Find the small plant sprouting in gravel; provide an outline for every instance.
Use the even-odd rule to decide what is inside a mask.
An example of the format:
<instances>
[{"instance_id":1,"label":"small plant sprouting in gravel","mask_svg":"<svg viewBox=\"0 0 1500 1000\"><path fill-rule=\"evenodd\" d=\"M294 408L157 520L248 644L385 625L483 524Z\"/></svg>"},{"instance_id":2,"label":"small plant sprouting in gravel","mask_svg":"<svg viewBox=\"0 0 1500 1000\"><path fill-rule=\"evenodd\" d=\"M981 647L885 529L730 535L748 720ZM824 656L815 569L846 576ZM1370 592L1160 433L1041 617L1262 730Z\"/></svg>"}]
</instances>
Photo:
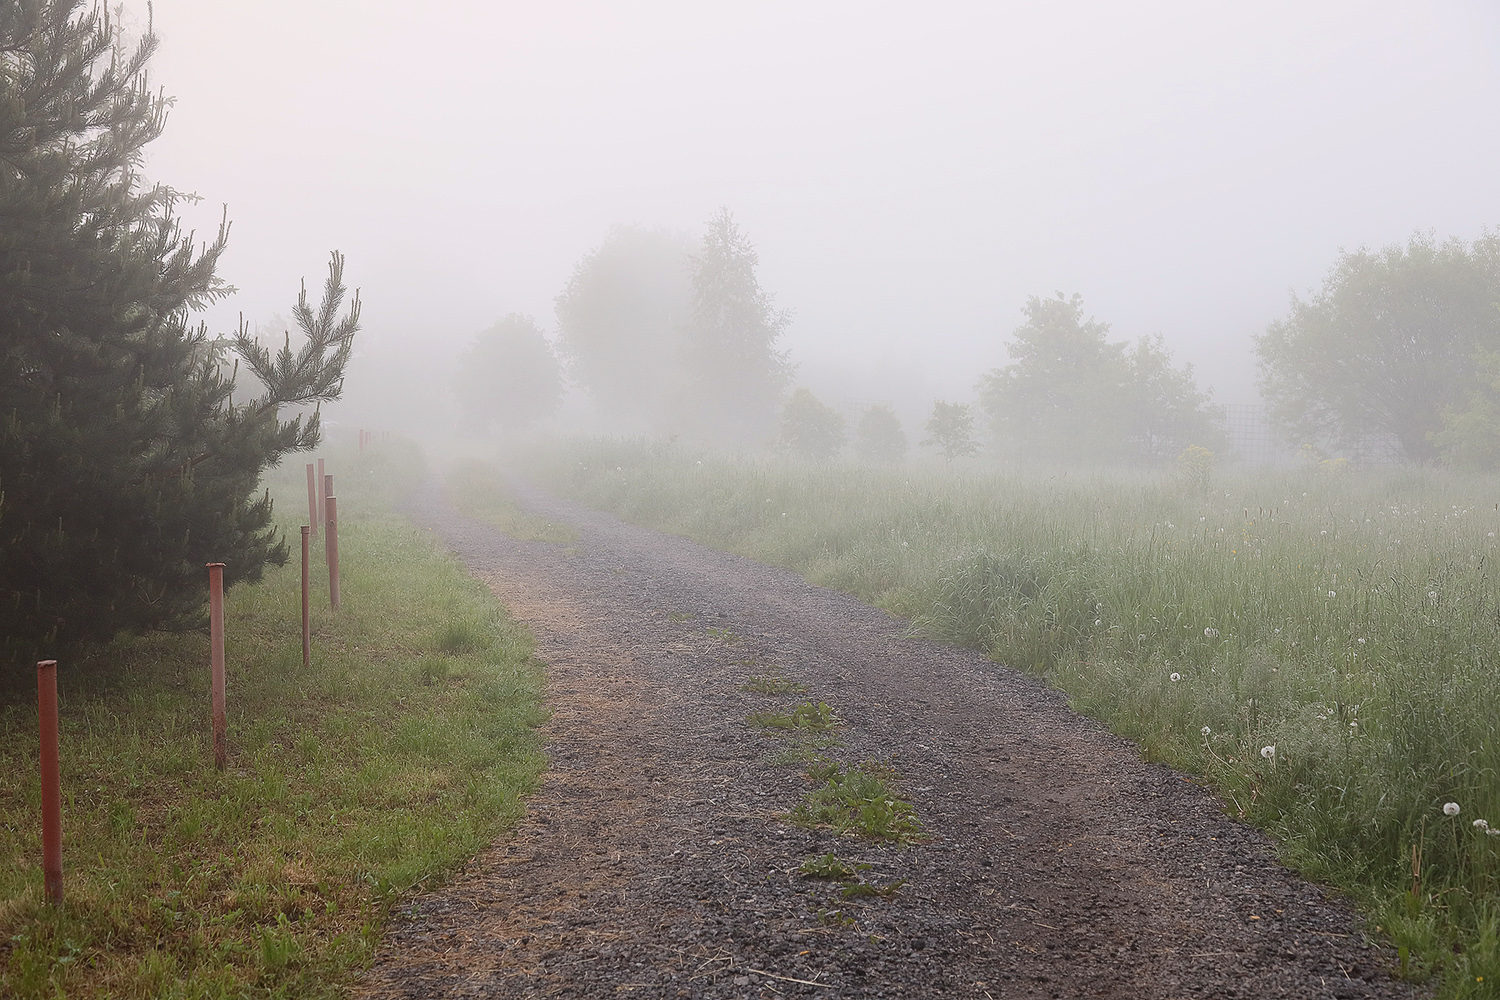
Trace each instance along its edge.
<instances>
[{"instance_id":1,"label":"small plant sprouting in gravel","mask_svg":"<svg viewBox=\"0 0 1500 1000\"><path fill-rule=\"evenodd\" d=\"M860 874L871 869L872 865L862 862L849 861L839 857L831 851L823 855L806 859L799 868L799 873L805 878L828 879L844 883L841 892L844 899L877 896L888 898L896 894L906 883L905 878L885 885L879 885L863 881Z\"/></svg>"},{"instance_id":2,"label":"small plant sprouting in gravel","mask_svg":"<svg viewBox=\"0 0 1500 1000\"><path fill-rule=\"evenodd\" d=\"M744 637L727 628L723 628L710 626L706 630L709 637L730 646L736 645L743 641Z\"/></svg>"},{"instance_id":3,"label":"small plant sprouting in gravel","mask_svg":"<svg viewBox=\"0 0 1500 1000\"><path fill-rule=\"evenodd\" d=\"M841 835L849 834L879 840L908 842L920 837L921 829L913 806L898 795L889 782L890 770L872 762L845 770L835 762L822 761L813 763L808 770L809 777L823 784L807 794L788 815L788 821L800 826L829 828Z\"/></svg>"},{"instance_id":4,"label":"small plant sprouting in gravel","mask_svg":"<svg viewBox=\"0 0 1500 1000\"><path fill-rule=\"evenodd\" d=\"M826 702L815 702L808 701L794 707L790 712L764 711L750 713L747 717L748 723L767 732L821 733L833 729L841 722Z\"/></svg>"},{"instance_id":5,"label":"small plant sprouting in gravel","mask_svg":"<svg viewBox=\"0 0 1500 1000\"><path fill-rule=\"evenodd\" d=\"M808 689L806 684L784 675L779 667L772 667L764 673L752 677L743 684L741 690L772 695L797 694L805 693Z\"/></svg>"},{"instance_id":6,"label":"small plant sprouting in gravel","mask_svg":"<svg viewBox=\"0 0 1500 1000\"><path fill-rule=\"evenodd\" d=\"M807 878L835 879L841 881L858 880L860 872L872 868L868 863L847 861L839 857L831 851L823 855L806 859L799 868L799 874Z\"/></svg>"}]
</instances>

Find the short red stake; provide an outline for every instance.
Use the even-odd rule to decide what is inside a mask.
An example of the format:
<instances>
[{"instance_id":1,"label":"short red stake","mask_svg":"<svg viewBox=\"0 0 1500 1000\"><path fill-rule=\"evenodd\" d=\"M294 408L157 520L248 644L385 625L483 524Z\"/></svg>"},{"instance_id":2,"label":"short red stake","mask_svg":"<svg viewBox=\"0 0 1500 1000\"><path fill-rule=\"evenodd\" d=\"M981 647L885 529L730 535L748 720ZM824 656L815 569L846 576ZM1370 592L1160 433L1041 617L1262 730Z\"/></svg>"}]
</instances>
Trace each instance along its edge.
<instances>
[{"instance_id":1,"label":"short red stake","mask_svg":"<svg viewBox=\"0 0 1500 1000\"><path fill-rule=\"evenodd\" d=\"M40 759L44 885L47 901L55 907L63 904L61 829L61 810L58 709L55 659L37 663L40 724Z\"/></svg>"},{"instance_id":2,"label":"short red stake","mask_svg":"<svg viewBox=\"0 0 1500 1000\"><path fill-rule=\"evenodd\" d=\"M339 569L339 560L337 526L337 503L336 496L327 496L326 531L330 602L333 610L338 612L340 604Z\"/></svg>"},{"instance_id":3,"label":"short red stake","mask_svg":"<svg viewBox=\"0 0 1500 1000\"><path fill-rule=\"evenodd\" d=\"M225 690L224 620L223 599L223 563L209 563L209 568L212 711L213 741L216 769L223 771L227 765L227 748Z\"/></svg>"},{"instance_id":4,"label":"short red stake","mask_svg":"<svg viewBox=\"0 0 1500 1000\"><path fill-rule=\"evenodd\" d=\"M310 542L310 526L301 526L301 563L302 661L305 670L310 664Z\"/></svg>"},{"instance_id":5,"label":"short red stake","mask_svg":"<svg viewBox=\"0 0 1500 1000\"><path fill-rule=\"evenodd\" d=\"M318 499L315 478L315 472L313 463L307 463L306 468L310 524L313 535L316 535L319 520Z\"/></svg>"},{"instance_id":6,"label":"short red stake","mask_svg":"<svg viewBox=\"0 0 1500 1000\"><path fill-rule=\"evenodd\" d=\"M326 504L326 497L331 490L327 489L327 478L324 470L325 460L320 457L317 462L318 506L315 516L316 520L315 525L322 523Z\"/></svg>"}]
</instances>

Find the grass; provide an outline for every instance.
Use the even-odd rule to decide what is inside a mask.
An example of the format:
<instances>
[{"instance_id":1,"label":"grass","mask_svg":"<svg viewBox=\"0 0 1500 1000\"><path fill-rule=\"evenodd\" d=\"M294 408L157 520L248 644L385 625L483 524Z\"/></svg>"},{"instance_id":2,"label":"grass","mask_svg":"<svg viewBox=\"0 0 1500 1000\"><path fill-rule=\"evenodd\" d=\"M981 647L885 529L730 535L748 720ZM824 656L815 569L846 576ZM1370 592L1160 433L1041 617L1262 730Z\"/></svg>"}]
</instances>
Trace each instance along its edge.
<instances>
[{"instance_id":1,"label":"grass","mask_svg":"<svg viewBox=\"0 0 1500 1000\"><path fill-rule=\"evenodd\" d=\"M528 635L431 538L386 511L379 494L413 473L412 461L393 446L381 454L335 453L328 467L339 473L342 611L327 611L325 581L316 575L311 668L301 667L297 562L226 595L230 764L222 774L214 769L208 726L207 631L123 638L60 665L65 904L58 912L41 903L35 689L7 692L0 702L0 766L14 778L0 785L0 993L7 997L335 997L368 960L399 894L438 881L514 824L543 764L533 730L541 716L541 672ZM280 478L278 510L305 511L298 466Z\"/></svg>"},{"instance_id":2,"label":"grass","mask_svg":"<svg viewBox=\"0 0 1500 1000\"><path fill-rule=\"evenodd\" d=\"M1147 755L1210 778L1233 810L1278 837L1285 860L1350 892L1406 956L1407 975L1438 980L1441 998L1477 996L1500 976L1500 839L1472 822L1500 823L1500 587L1494 570L1500 521L1500 481L1431 471L1379 470L1362 473L1329 466L1233 477L1199 469L1180 474L1011 476L990 472L800 465L725 460L648 443L592 442L559 449L531 466L560 489L632 519L788 568L905 616L926 634L981 649L997 660L1035 673L1068 693L1074 706L1142 743Z\"/></svg>"},{"instance_id":3,"label":"grass","mask_svg":"<svg viewBox=\"0 0 1500 1000\"><path fill-rule=\"evenodd\" d=\"M578 532L570 525L556 523L529 513L517 503L499 470L490 463L467 461L455 467L446 479L450 498L456 509L469 516L492 525L505 534L518 540L569 543L578 542Z\"/></svg>"}]
</instances>

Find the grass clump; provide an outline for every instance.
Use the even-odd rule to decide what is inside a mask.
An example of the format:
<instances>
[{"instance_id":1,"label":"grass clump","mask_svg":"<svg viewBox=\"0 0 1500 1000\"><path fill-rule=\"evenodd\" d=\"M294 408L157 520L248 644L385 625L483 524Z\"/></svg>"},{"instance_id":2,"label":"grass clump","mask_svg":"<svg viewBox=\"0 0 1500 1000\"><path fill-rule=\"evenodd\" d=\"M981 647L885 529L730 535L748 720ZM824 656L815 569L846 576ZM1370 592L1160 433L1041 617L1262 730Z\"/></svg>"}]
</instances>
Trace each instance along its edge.
<instances>
[{"instance_id":1,"label":"grass clump","mask_svg":"<svg viewBox=\"0 0 1500 1000\"><path fill-rule=\"evenodd\" d=\"M812 828L827 828L838 834L903 843L911 842L921 836L921 828L912 805L900 797L891 784L894 777L887 768L871 763L847 768L833 761L817 761L808 766L808 776L821 785L811 791L792 809L787 818L792 824Z\"/></svg>"},{"instance_id":2,"label":"grass clump","mask_svg":"<svg viewBox=\"0 0 1500 1000\"><path fill-rule=\"evenodd\" d=\"M874 867L868 863L846 860L830 851L824 855L808 858L801 865L797 871L805 878L831 880L843 883L841 890L842 897L847 900L865 897L879 897L888 898L895 895L907 882L904 878L882 886L862 880L862 874Z\"/></svg>"},{"instance_id":3,"label":"grass clump","mask_svg":"<svg viewBox=\"0 0 1500 1000\"><path fill-rule=\"evenodd\" d=\"M839 726L841 722L827 703L807 701L792 708L789 713L772 710L752 712L747 717L747 723L768 733L791 733L810 734L825 733Z\"/></svg>"},{"instance_id":4,"label":"grass clump","mask_svg":"<svg viewBox=\"0 0 1500 1000\"><path fill-rule=\"evenodd\" d=\"M514 824L543 765L533 728L541 719L542 674L527 633L433 539L384 509L375 490L362 485L378 456L335 453L331 466L340 471L342 611L333 616L324 599L314 604L312 665L301 667L299 570L294 564L226 594L230 766L215 771L208 722L208 639L205 631L126 637L60 663L65 904L58 912L41 902L35 688L0 693L0 768L13 779L0 784L0 995L18 1000L60 996L333 998L368 960L398 893L440 879ZM277 510L304 511L305 498L289 490ZM327 595L320 572L313 593Z\"/></svg>"},{"instance_id":5,"label":"grass clump","mask_svg":"<svg viewBox=\"0 0 1500 1000\"><path fill-rule=\"evenodd\" d=\"M772 695L800 694L808 692L807 686L802 682L785 675L779 667L772 667L764 673L752 676L741 687L742 691Z\"/></svg>"}]
</instances>

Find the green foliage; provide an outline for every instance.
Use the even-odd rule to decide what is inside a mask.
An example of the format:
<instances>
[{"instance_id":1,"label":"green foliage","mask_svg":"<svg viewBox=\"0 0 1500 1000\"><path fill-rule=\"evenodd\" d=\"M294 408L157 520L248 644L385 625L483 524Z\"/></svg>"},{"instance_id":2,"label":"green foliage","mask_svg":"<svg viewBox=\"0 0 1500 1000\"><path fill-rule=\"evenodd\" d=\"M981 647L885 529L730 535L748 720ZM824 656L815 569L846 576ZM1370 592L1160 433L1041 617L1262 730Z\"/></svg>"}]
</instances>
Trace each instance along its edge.
<instances>
[{"instance_id":1,"label":"green foliage","mask_svg":"<svg viewBox=\"0 0 1500 1000\"><path fill-rule=\"evenodd\" d=\"M368 963L399 893L434 884L513 826L544 764L534 729L542 717L542 676L529 637L429 535L371 506L353 473L341 481L350 512L341 511L342 609L336 617L314 602L312 667L300 662L300 581L294 568L269 571L259 585L239 587L226 596L230 767L216 771L207 724L208 640L204 633L129 635L88 651L90 662L61 662L66 904L59 913L44 903L36 832L36 707L34 684L0 693L0 793L0 964L0 995L21 1000L83 995L139 1000L161 997L337 998ZM289 475L282 495L295 510L299 477ZM314 594L327 593L319 571ZM349 454L336 467L354 468Z\"/></svg>"},{"instance_id":2,"label":"green foliage","mask_svg":"<svg viewBox=\"0 0 1500 1000\"><path fill-rule=\"evenodd\" d=\"M318 439L318 416L281 422L281 407L337 398L357 321L358 300L340 322L342 259L335 253L322 308L315 314L301 297L297 316L310 341L295 351L288 342L274 355L245 334L224 343L189 325L189 312L226 293L214 270L226 245L227 225L200 250L178 229L173 209L183 196L166 186L144 187L137 172L147 144L162 131L168 100L149 87L145 67L158 42L149 32L132 52L116 51L113 26L99 10L80 12L77 2L33 3L9 0L0 7L0 218L0 400L0 662L4 669L121 631L184 626L202 618L204 562L226 562L226 582L258 579L266 562L281 563L287 552L271 524L269 499L255 495L261 471ZM235 348L264 387L262 395L236 404L233 379L222 369L227 347Z\"/></svg>"},{"instance_id":3,"label":"green foliage","mask_svg":"<svg viewBox=\"0 0 1500 1000\"><path fill-rule=\"evenodd\" d=\"M794 707L790 712L762 711L753 712L747 718L748 724L769 732L781 731L822 732L837 727L841 722L826 702L814 702L808 701Z\"/></svg>"},{"instance_id":4,"label":"green foliage","mask_svg":"<svg viewBox=\"0 0 1500 1000\"><path fill-rule=\"evenodd\" d=\"M904 843L919 838L921 831L914 808L900 796L889 783L889 770L870 764L846 769L832 762L809 767L809 776L823 784L806 795L788 815L789 821L800 826L829 828L838 834Z\"/></svg>"},{"instance_id":5,"label":"green foliage","mask_svg":"<svg viewBox=\"0 0 1500 1000\"><path fill-rule=\"evenodd\" d=\"M775 348L790 320L790 312L773 308L771 295L762 289L755 274L759 254L725 207L709 219L699 250L691 259L691 307L686 326L686 372L689 378L688 401L694 423L686 430L739 445L764 439L773 426L775 406L792 371L784 353Z\"/></svg>"},{"instance_id":6,"label":"green foliage","mask_svg":"<svg viewBox=\"0 0 1500 1000\"><path fill-rule=\"evenodd\" d=\"M844 446L846 438L844 420L837 412L820 402L810 390L798 387L792 394L782 410L779 441L781 447L790 453L808 459L823 461L835 458Z\"/></svg>"},{"instance_id":7,"label":"green foliage","mask_svg":"<svg viewBox=\"0 0 1500 1000\"><path fill-rule=\"evenodd\" d=\"M895 463L903 460L908 449L908 441L897 415L889 406L878 404L869 407L861 417L856 431L855 446L856 453L861 460L868 462Z\"/></svg>"},{"instance_id":8,"label":"green foliage","mask_svg":"<svg viewBox=\"0 0 1500 1000\"><path fill-rule=\"evenodd\" d=\"M1353 452L1384 441L1394 442L1405 459L1430 464L1446 449L1460 462L1487 460L1486 408L1493 409L1494 388L1475 367L1480 350L1500 351L1500 236L1487 235L1469 245L1455 239L1442 243L1418 233L1405 245L1341 253L1318 293L1308 300L1293 298L1290 313L1257 339L1263 393L1272 404L1274 416L1293 444L1310 443L1322 450ZM1455 406L1445 430L1444 407Z\"/></svg>"},{"instance_id":9,"label":"green foliage","mask_svg":"<svg viewBox=\"0 0 1500 1000\"><path fill-rule=\"evenodd\" d=\"M688 262L694 248L690 240L663 230L615 226L600 245L577 263L569 282L555 300L561 350L572 377L607 415L633 429L668 430L674 426L682 407L684 342L682 324L693 306Z\"/></svg>"},{"instance_id":10,"label":"green foliage","mask_svg":"<svg viewBox=\"0 0 1500 1000\"><path fill-rule=\"evenodd\" d=\"M956 458L973 456L978 453L979 447L973 436L974 417L968 404L956 404L939 400L934 403L933 413L925 425L927 436L920 444L924 447L931 447L940 451L947 462L951 462Z\"/></svg>"},{"instance_id":11,"label":"green foliage","mask_svg":"<svg viewBox=\"0 0 1500 1000\"><path fill-rule=\"evenodd\" d=\"M1440 450L1444 460L1454 466L1471 470L1491 470L1500 468L1500 352L1478 347L1473 358L1475 385L1470 391L1464 404L1446 408L1441 412L1442 428L1432 435L1432 442Z\"/></svg>"},{"instance_id":12,"label":"green foliage","mask_svg":"<svg viewBox=\"0 0 1500 1000\"><path fill-rule=\"evenodd\" d=\"M465 425L480 432L494 425L505 431L518 430L553 413L562 401L563 385L561 369L549 343L533 318L512 312L478 335L460 358L454 382L455 395Z\"/></svg>"},{"instance_id":13,"label":"green foliage","mask_svg":"<svg viewBox=\"0 0 1500 1000\"><path fill-rule=\"evenodd\" d=\"M799 867L799 873L805 877L841 880L857 880L861 872L871 868L870 864L846 861L832 852L819 856L806 859Z\"/></svg>"},{"instance_id":14,"label":"green foliage","mask_svg":"<svg viewBox=\"0 0 1500 1000\"><path fill-rule=\"evenodd\" d=\"M1005 453L1054 460L1100 463L1159 462L1172 458L1186 445L1218 446L1222 415L1196 386L1190 365L1175 369L1160 337L1140 339L1134 346L1106 341L1109 325L1084 317L1081 296L1052 298L1030 297L1023 311L1027 321L1015 331L1007 349L1012 363L987 373L980 383L981 405L989 416L997 446Z\"/></svg>"}]
</instances>

